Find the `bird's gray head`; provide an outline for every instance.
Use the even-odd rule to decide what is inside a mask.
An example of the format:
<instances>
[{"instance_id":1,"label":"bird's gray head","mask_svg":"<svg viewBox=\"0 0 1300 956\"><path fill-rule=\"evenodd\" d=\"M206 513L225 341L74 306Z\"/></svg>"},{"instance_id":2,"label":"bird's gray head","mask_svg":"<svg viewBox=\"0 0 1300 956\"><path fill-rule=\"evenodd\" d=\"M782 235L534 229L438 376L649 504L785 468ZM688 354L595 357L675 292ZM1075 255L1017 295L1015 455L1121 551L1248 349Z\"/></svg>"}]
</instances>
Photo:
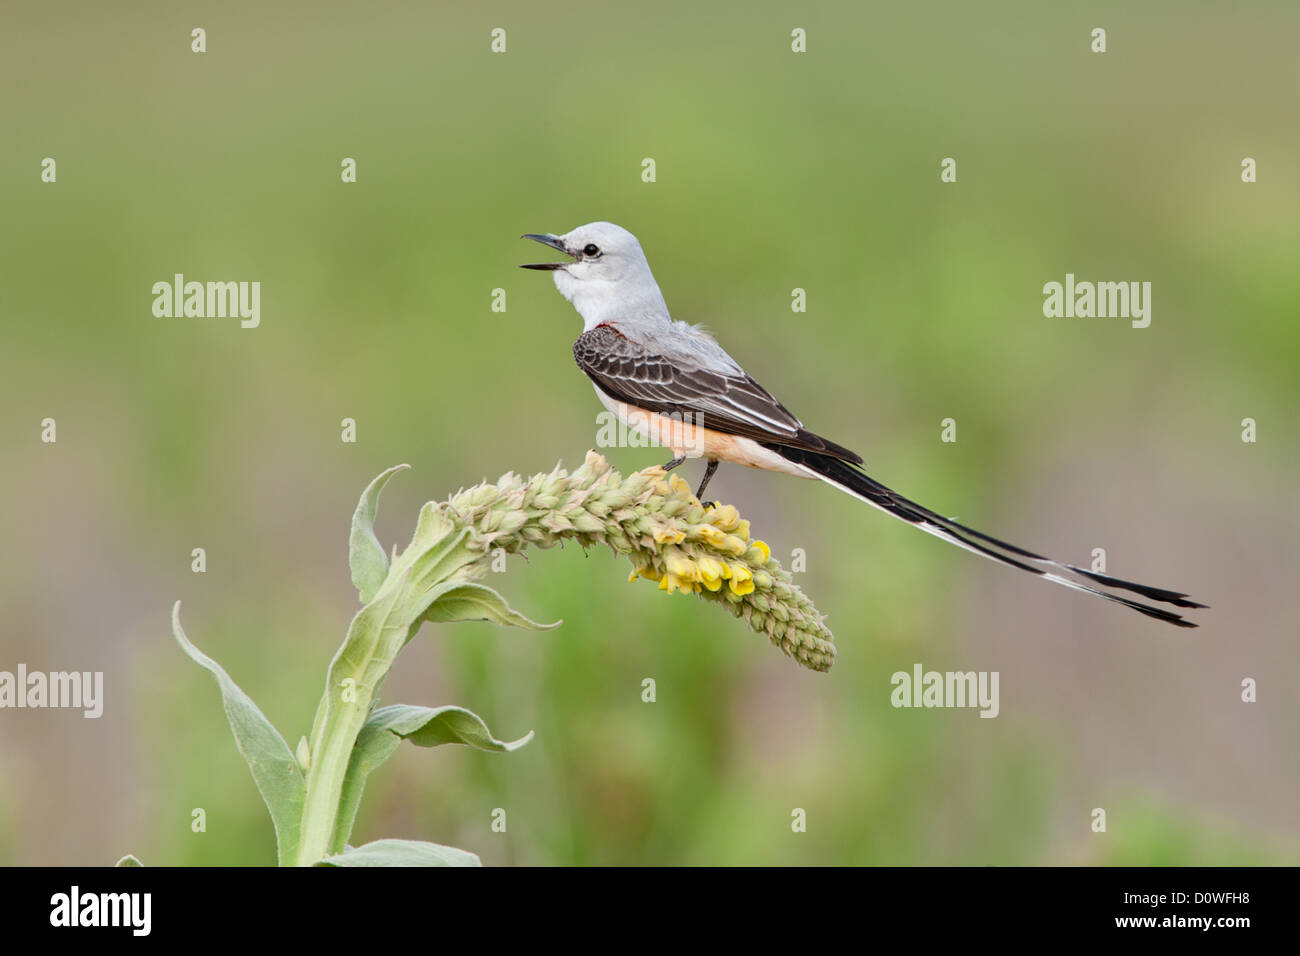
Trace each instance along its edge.
<instances>
[{"instance_id":1,"label":"bird's gray head","mask_svg":"<svg viewBox=\"0 0 1300 956\"><path fill-rule=\"evenodd\" d=\"M565 234L527 234L522 237L540 242L568 256L571 261L525 264L522 268L551 271L557 288L582 316L587 329L603 322L621 321L626 323L642 318L668 318L667 309L637 238L624 228L610 222L593 222L576 228Z\"/></svg>"}]
</instances>

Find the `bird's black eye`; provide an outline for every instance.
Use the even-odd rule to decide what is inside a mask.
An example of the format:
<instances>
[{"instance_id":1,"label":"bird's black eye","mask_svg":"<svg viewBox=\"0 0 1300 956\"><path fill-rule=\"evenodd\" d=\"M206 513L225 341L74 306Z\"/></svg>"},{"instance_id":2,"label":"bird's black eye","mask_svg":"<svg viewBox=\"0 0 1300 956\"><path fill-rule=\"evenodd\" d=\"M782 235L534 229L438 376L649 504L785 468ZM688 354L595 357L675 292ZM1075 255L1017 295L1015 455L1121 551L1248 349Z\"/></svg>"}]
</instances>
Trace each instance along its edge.
<instances>
[{"instance_id":1,"label":"bird's black eye","mask_svg":"<svg viewBox=\"0 0 1300 956\"><path fill-rule=\"evenodd\" d=\"M593 243L589 243L584 247L583 252L584 256L591 258L598 257L601 253L599 247Z\"/></svg>"}]
</instances>

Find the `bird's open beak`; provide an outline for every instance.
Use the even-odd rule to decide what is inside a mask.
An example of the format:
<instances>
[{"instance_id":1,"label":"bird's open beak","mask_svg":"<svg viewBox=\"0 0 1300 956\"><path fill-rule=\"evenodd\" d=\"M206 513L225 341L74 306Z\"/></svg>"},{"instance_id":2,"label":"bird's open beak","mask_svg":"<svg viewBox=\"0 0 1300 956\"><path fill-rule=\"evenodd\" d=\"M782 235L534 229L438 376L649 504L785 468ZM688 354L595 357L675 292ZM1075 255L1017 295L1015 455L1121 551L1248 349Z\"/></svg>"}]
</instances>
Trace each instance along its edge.
<instances>
[{"instance_id":1,"label":"bird's open beak","mask_svg":"<svg viewBox=\"0 0 1300 956\"><path fill-rule=\"evenodd\" d=\"M575 261L577 257L566 250L558 237L550 234L524 234L521 238L534 240L565 254ZM568 263L560 262L553 263L523 264L519 267L528 269L552 271L561 268Z\"/></svg>"}]
</instances>

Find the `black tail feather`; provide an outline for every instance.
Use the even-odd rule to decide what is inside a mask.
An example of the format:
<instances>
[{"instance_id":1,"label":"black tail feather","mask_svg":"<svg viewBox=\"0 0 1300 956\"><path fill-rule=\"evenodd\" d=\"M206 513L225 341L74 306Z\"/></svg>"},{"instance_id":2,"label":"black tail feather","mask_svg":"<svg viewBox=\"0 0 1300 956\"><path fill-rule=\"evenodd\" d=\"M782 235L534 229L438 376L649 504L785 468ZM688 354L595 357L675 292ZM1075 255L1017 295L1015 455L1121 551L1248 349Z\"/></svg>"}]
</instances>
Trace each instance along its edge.
<instances>
[{"instance_id":1,"label":"black tail feather","mask_svg":"<svg viewBox=\"0 0 1300 956\"><path fill-rule=\"evenodd\" d=\"M1095 588L1026 562L1033 562L1078 575L1097 584L1139 594L1147 598L1185 608L1204 608L1208 606L1191 600L1184 593L1128 581L1061 563L972 529L901 496L843 460L791 446L764 443L765 447L794 464L891 514L947 541L1004 564L1026 571L1071 588L1089 593L1126 606L1143 614L1182 627L1197 627L1195 623L1170 610L1145 604Z\"/></svg>"}]
</instances>

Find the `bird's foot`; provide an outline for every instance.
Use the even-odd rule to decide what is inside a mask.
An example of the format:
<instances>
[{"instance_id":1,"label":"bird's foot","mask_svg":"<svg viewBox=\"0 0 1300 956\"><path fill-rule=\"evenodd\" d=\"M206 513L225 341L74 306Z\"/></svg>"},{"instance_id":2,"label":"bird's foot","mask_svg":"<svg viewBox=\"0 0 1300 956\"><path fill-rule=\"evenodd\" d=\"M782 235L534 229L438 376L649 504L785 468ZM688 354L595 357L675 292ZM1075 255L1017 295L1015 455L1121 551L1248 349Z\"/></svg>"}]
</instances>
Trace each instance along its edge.
<instances>
[{"instance_id":1,"label":"bird's foot","mask_svg":"<svg viewBox=\"0 0 1300 956\"><path fill-rule=\"evenodd\" d=\"M703 495L706 488L718 467L718 460L711 458L708 462L705 473L697 490L695 497L703 502Z\"/></svg>"}]
</instances>

